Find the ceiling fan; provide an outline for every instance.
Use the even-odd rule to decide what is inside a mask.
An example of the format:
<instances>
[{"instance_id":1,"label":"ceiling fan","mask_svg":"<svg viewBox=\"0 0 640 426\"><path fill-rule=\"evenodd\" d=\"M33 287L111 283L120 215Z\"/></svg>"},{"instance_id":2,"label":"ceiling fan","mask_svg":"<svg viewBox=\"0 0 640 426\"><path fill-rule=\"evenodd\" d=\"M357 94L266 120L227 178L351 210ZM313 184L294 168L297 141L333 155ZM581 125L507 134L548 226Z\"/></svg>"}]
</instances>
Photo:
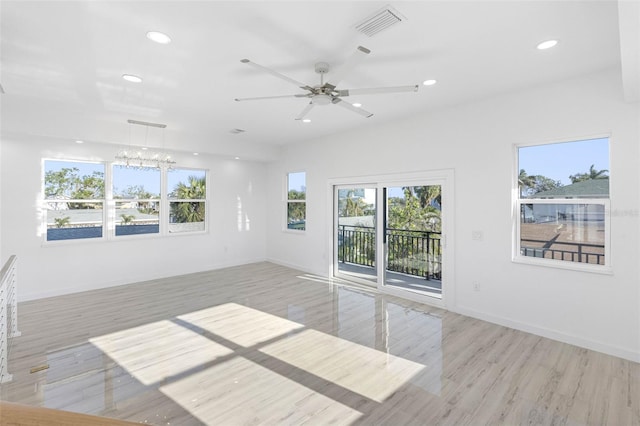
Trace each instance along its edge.
<instances>
[{"instance_id":1,"label":"ceiling fan","mask_svg":"<svg viewBox=\"0 0 640 426\"><path fill-rule=\"evenodd\" d=\"M419 85L352 89L336 89L345 75L361 62L370 52L366 47L358 46L355 52L336 73L331 76L330 81L324 82L324 75L328 73L330 69L329 63L323 62L315 63L315 72L320 74L320 84L313 86L308 85L291 78L271 69L246 59L240 61L295 85L308 92L290 95L243 98L236 98L235 101L245 101L284 98L307 98L311 100L295 119L302 120L316 106L337 105L369 119L373 114L342 99L352 95L363 95L408 92L417 92Z\"/></svg>"}]
</instances>

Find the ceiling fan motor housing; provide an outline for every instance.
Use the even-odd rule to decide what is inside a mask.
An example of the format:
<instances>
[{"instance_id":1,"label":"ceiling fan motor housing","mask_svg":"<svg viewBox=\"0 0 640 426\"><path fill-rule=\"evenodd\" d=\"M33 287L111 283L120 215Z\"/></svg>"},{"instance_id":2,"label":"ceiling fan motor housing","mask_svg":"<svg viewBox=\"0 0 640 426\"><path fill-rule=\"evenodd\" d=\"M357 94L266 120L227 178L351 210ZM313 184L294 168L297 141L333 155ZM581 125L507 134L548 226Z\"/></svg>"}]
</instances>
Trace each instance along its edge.
<instances>
[{"instance_id":1,"label":"ceiling fan motor housing","mask_svg":"<svg viewBox=\"0 0 640 426\"><path fill-rule=\"evenodd\" d=\"M320 106L327 105L331 103L332 103L332 98L329 94L319 93L321 94L314 95L311 100L314 105Z\"/></svg>"}]
</instances>

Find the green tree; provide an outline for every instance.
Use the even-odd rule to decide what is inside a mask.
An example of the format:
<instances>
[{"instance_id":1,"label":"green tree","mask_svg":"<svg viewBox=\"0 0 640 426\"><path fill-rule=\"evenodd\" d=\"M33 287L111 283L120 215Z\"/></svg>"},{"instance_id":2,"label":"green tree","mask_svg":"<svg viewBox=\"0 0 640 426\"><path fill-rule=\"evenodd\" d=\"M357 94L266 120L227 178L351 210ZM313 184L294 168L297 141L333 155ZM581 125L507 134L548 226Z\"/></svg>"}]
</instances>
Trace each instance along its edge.
<instances>
[{"instance_id":1,"label":"green tree","mask_svg":"<svg viewBox=\"0 0 640 426\"><path fill-rule=\"evenodd\" d=\"M46 198L53 198L64 197L71 198L72 188L76 185L78 178L77 174L80 170L77 168L62 168L61 170L57 171L50 170L45 173L45 194Z\"/></svg>"},{"instance_id":2,"label":"green tree","mask_svg":"<svg viewBox=\"0 0 640 426\"><path fill-rule=\"evenodd\" d=\"M128 185L127 188L121 191L116 195L114 195L114 198L133 199L151 199L158 198L158 196L149 192L145 189L143 185Z\"/></svg>"},{"instance_id":3,"label":"green tree","mask_svg":"<svg viewBox=\"0 0 640 426\"><path fill-rule=\"evenodd\" d=\"M133 215L122 214L121 217L121 224L123 225L127 225L132 224L134 219L135 219L135 216Z\"/></svg>"},{"instance_id":4,"label":"green tree","mask_svg":"<svg viewBox=\"0 0 640 426\"><path fill-rule=\"evenodd\" d=\"M589 180L596 179L608 179L609 177L607 174L608 170L604 169L600 170L595 169L595 165L593 163L587 173L579 173L574 175L570 175L569 178L573 183Z\"/></svg>"},{"instance_id":5,"label":"green tree","mask_svg":"<svg viewBox=\"0 0 640 426\"><path fill-rule=\"evenodd\" d=\"M79 176L79 168L63 168L57 171L50 170L45 173L45 196L48 198L62 198L83 200L98 199L104 198L104 173L96 171L89 175ZM76 203L70 202L69 209L88 209L100 207L94 204L82 203Z\"/></svg>"},{"instance_id":6,"label":"green tree","mask_svg":"<svg viewBox=\"0 0 640 426\"><path fill-rule=\"evenodd\" d=\"M520 191L521 197L525 197L530 194L530 192L534 189L536 177L528 175L524 169L520 169L519 174L518 180L518 184Z\"/></svg>"},{"instance_id":7,"label":"green tree","mask_svg":"<svg viewBox=\"0 0 640 426\"><path fill-rule=\"evenodd\" d=\"M424 208L431 205L434 201L441 205L441 185L432 185L430 186L425 186L403 187L404 190L410 189L409 190L419 201L420 207Z\"/></svg>"},{"instance_id":8,"label":"green tree","mask_svg":"<svg viewBox=\"0 0 640 426\"><path fill-rule=\"evenodd\" d=\"M521 197L525 197L533 195L539 192L545 191L557 188L562 186L561 181L554 180L543 175L528 175L524 169L521 169L519 173L518 182Z\"/></svg>"},{"instance_id":9,"label":"green tree","mask_svg":"<svg viewBox=\"0 0 640 426\"><path fill-rule=\"evenodd\" d=\"M341 206L339 206L340 212L341 217L353 217L370 215L371 210L369 205L365 202L363 198L359 196L355 196L354 191L350 190L347 194L347 196L341 200Z\"/></svg>"},{"instance_id":10,"label":"green tree","mask_svg":"<svg viewBox=\"0 0 640 426\"><path fill-rule=\"evenodd\" d=\"M56 228L62 228L70 224L70 217L68 216L64 216L66 217L56 218L54 220Z\"/></svg>"},{"instance_id":11,"label":"green tree","mask_svg":"<svg viewBox=\"0 0 640 426\"><path fill-rule=\"evenodd\" d=\"M421 231L440 231L441 219L440 210L429 204L422 208L420 201L408 186L404 190L404 198L396 197L389 198L388 203L388 219L387 224L388 228L395 229Z\"/></svg>"},{"instance_id":12,"label":"green tree","mask_svg":"<svg viewBox=\"0 0 640 426\"><path fill-rule=\"evenodd\" d=\"M181 182L176 185L171 193L169 194L170 198L176 198L181 201L173 201L170 204L170 214L174 223L181 223L202 222L205 218L205 203L202 201L183 201L181 200L201 200L206 198L206 177L188 176L188 184Z\"/></svg>"},{"instance_id":13,"label":"green tree","mask_svg":"<svg viewBox=\"0 0 640 426\"><path fill-rule=\"evenodd\" d=\"M288 223L297 222L302 221L306 219L306 203L302 202L287 202L287 213ZM299 191L294 189L288 190L288 200L306 200L306 193L303 191Z\"/></svg>"}]
</instances>

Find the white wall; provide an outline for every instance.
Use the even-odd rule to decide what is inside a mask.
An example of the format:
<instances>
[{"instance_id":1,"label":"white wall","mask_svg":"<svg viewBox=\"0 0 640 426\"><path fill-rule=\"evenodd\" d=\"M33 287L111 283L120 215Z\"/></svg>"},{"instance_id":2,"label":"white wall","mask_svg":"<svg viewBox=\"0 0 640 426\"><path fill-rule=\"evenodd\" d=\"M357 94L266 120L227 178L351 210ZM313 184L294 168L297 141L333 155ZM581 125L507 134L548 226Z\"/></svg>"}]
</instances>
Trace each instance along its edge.
<instances>
[{"instance_id":1,"label":"white wall","mask_svg":"<svg viewBox=\"0 0 640 426\"><path fill-rule=\"evenodd\" d=\"M269 167L268 256L273 261L294 266L309 272L326 275L331 257L326 245L331 229L327 192L328 180L333 178L441 169L455 169L455 282L449 283L455 293L455 303L447 306L451 310L630 359L640 360L639 223L639 105L624 103L619 70L614 69L552 85L530 89L439 111L432 111L394 123L377 125L374 117L368 130L341 134L289 147L283 153L282 159ZM515 172L513 144L541 143L582 138L610 133L611 166L612 252L613 275L605 275L512 263L512 177ZM307 171L307 232L300 235L281 232L283 181L286 171ZM471 240L475 229L483 232L483 241ZM481 282L481 292L474 292L471 283L476 280Z\"/></svg>"},{"instance_id":2,"label":"white wall","mask_svg":"<svg viewBox=\"0 0 640 426\"><path fill-rule=\"evenodd\" d=\"M33 137L2 141L1 188L1 226L2 230L1 251L3 255L18 254L20 276L18 296L20 301L92 289L264 260L266 251L266 222L265 218L266 166L262 163L229 160L201 155L197 157L190 155L176 158L179 166L203 168L210 171L209 233L196 235L146 236L132 239L112 241L66 241L59 244L43 244L43 240L39 204L42 188L42 158L56 158L82 160L111 161L118 148L112 145L92 144L77 145L71 141L62 142Z\"/></svg>"}]
</instances>

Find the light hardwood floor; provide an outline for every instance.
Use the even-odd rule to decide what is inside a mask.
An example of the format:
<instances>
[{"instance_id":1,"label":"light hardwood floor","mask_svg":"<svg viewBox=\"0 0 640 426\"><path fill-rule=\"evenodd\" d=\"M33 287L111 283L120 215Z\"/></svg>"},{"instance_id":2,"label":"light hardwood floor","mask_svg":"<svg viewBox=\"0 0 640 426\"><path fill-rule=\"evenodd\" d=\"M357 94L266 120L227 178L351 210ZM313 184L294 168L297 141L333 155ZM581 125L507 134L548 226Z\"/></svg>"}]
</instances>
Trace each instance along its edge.
<instances>
[{"instance_id":1,"label":"light hardwood floor","mask_svg":"<svg viewBox=\"0 0 640 426\"><path fill-rule=\"evenodd\" d=\"M19 328L23 335L13 341L9 365L15 381L1 386L1 400L161 425L320 424L439 424L462 425L499 424L640 425L640 365L628 361L422 305L341 284L266 262L23 303L19 305ZM30 368L46 365L47 369L30 374Z\"/></svg>"}]
</instances>

